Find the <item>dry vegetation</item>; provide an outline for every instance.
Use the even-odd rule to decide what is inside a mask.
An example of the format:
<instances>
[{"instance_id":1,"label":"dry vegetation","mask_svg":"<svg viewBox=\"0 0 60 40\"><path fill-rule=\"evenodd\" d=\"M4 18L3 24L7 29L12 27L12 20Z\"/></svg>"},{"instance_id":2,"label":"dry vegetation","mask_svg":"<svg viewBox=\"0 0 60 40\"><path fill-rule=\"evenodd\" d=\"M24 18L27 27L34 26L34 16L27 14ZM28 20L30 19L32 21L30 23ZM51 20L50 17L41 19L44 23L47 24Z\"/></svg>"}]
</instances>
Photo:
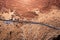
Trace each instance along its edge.
<instances>
[{"instance_id":1,"label":"dry vegetation","mask_svg":"<svg viewBox=\"0 0 60 40\"><path fill-rule=\"evenodd\" d=\"M59 35L60 35L60 30L56 30L43 25L36 24L32 24L18 23L13 23L13 22L9 24L6 24L2 21L0 21L0 40L47 40L52 37ZM37 22L41 22L47 24L57 27L60 27L60 10L55 8L53 9L49 9L51 10L47 13L38 13L38 15L39 15L37 19L33 19L33 21ZM32 14L28 14L30 15ZM27 17L28 17L28 16L27 15ZM32 16L30 16L30 17L31 17Z\"/></svg>"}]
</instances>

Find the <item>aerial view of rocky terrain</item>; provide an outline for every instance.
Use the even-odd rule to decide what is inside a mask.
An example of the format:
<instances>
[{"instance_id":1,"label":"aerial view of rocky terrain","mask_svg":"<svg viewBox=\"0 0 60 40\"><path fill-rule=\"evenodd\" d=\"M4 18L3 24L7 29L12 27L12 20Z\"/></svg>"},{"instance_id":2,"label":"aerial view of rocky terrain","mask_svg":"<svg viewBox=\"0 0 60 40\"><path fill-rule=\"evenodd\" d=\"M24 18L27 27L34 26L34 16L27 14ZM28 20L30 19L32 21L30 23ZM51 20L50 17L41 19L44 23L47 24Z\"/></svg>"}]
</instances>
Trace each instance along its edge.
<instances>
[{"instance_id":1,"label":"aerial view of rocky terrain","mask_svg":"<svg viewBox=\"0 0 60 40\"><path fill-rule=\"evenodd\" d=\"M60 40L60 0L0 0L0 40Z\"/></svg>"}]
</instances>

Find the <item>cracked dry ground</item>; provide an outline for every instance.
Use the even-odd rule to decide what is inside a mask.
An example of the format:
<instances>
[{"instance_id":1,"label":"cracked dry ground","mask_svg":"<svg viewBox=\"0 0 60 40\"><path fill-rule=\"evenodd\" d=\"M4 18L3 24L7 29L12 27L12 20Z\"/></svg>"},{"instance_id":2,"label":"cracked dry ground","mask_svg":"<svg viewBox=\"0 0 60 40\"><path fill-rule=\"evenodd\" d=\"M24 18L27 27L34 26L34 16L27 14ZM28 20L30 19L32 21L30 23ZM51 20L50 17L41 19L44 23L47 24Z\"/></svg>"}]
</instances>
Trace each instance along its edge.
<instances>
[{"instance_id":1,"label":"cracked dry ground","mask_svg":"<svg viewBox=\"0 0 60 40\"><path fill-rule=\"evenodd\" d=\"M12 23L8 25L4 23L2 22L4 21L0 21L0 40L50 40L50 38L60 35L60 30L56 30L43 25L35 24L30 24L20 23L16 24L18 23ZM39 13L39 18L38 16L37 20L35 20L33 21L40 22L47 24L52 25L56 27L60 27L60 10L56 9L53 10L46 14L44 13L45 14ZM52 39L51 38L51 40L52 40Z\"/></svg>"}]
</instances>

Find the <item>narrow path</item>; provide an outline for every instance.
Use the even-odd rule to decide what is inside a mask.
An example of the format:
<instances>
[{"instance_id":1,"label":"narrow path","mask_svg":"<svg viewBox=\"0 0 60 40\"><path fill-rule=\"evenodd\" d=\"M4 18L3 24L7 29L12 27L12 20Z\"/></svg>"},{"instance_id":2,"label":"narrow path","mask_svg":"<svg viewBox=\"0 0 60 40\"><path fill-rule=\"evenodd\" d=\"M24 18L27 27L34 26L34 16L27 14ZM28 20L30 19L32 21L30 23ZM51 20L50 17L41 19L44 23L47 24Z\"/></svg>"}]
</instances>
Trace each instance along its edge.
<instances>
[{"instance_id":1,"label":"narrow path","mask_svg":"<svg viewBox=\"0 0 60 40\"><path fill-rule=\"evenodd\" d=\"M36 22L28 21L21 21L23 20L18 21L14 20L16 21L12 20L6 20L0 19L0 21L9 21L13 22L24 23L29 24L27 23L32 24L37 24L46 26L50 28L52 28L56 30L60 30L60 28L55 27L51 25L45 24L40 22Z\"/></svg>"}]
</instances>

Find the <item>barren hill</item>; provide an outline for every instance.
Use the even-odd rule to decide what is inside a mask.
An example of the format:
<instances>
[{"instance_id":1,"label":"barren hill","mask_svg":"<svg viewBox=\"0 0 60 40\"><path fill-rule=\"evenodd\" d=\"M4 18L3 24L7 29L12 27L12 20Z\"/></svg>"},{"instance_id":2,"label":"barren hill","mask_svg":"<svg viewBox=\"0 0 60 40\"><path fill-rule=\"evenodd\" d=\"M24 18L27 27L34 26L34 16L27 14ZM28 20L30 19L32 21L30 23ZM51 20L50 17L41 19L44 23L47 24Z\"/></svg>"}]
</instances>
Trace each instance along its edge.
<instances>
[{"instance_id":1,"label":"barren hill","mask_svg":"<svg viewBox=\"0 0 60 40\"><path fill-rule=\"evenodd\" d=\"M0 19L0 40L51 40L56 39L59 35L60 37L60 30L57 30L60 29L60 8L59 10L60 6L59 3L60 5L60 0L49 0L51 1L47 0L36 0L38 1L34 0L17 0L19 1L15 0L0 0L0 6L1 4L0 8L0 12L1 10L3 14L3 12L8 12L8 9L15 10L16 10L16 13L14 13L20 17L20 19L30 21L36 22L40 22L44 24L46 24L46 25L37 24L33 24L29 23L30 24L22 22L21 23L15 22L11 22L7 24L5 21L1 21ZM39 12L36 13L34 9L38 9ZM8 17L6 18L10 17L8 16L9 15L5 16L6 14L3 16ZM48 25L52 26L52 27L47 26L48 23ZM54 27L55 28L51 28L53 27ZM57 29L55 29L56 27Z\"/></svg>"}]
</instances>

